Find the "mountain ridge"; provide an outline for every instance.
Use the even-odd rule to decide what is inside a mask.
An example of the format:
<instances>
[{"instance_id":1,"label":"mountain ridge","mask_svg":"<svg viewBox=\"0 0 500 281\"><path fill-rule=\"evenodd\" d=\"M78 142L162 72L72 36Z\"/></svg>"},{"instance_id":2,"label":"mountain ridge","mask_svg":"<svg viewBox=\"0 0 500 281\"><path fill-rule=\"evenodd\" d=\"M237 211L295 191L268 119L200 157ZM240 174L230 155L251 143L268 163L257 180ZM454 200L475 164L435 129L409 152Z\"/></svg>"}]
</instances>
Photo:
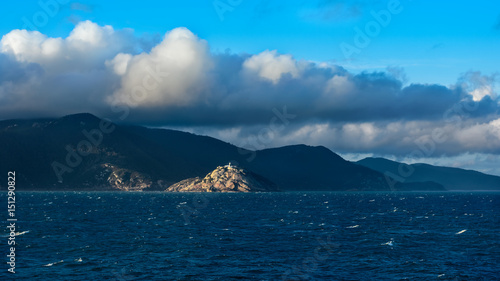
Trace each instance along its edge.
<instances>
[{"instance_id":1,"label":"mountain ridge","mask_svg":"<svg viewBox=\"0 0 500 281\"><path fill-rule=\"evenodd\" d=\"M275 183L284 191L316 190L320 191L371 190L410 190L424 188L419 185L408 186L403 183L392 189L387 183L382 173L346 160L334 152L323 146L294 145L253 151L244 149L211 137L167 129L149 128L133 125L111 123L88 113L81 113L57 118L23 119L0 121L0 157L11 161L0 163L0 172L16 170L20 176L19 188L39 190L164 190L173 184L186 179L203 176L221 165L231 162L247 170L266 178ZM432 184L431 190L445 190L438 184Z\"/></svg>"},{"instance_id":2,"label":"mountain ridge","mask_svg":"<svg viewBox=\"0 0 500 281\"><path fill-rule=\"evenodd\" d=\"M428 181L439 183L449 190L500 190L500 177L479 172L479 171L457 168L431 165L424 163L407 164L378 157L369 157L355 162L361 165L376 170L389 176L396 180L410 183ZM398 171L404 166L409 175L403 175Z\"/></svg>"}]
</instances>

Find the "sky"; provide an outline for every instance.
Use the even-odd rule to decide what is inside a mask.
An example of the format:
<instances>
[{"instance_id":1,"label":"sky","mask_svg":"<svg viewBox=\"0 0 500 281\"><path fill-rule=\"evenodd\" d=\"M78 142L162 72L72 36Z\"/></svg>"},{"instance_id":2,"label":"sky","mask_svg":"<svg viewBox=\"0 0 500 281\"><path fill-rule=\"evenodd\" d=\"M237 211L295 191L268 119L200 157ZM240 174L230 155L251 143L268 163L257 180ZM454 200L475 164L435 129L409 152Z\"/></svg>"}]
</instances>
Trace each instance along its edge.
<instances>
[{"instance_id":1,"label":"sky","mask_svg":"<svg viewBox=\"0 0 500 281\"><path fill-rule=\"evenodd\" d=\"M361 0L259 1L236 0L195 1L94 1L41 0L19 3L11 1L2 4L0 34L0 119L62 116L79 112L89 112L118 122L177 129L215 137L249 149L260 149L300 143L326 146L351 161L374 155L411 163L419 162L465 168L500 175L500 107L499 88L500 6L493 1L365 1Z\"/></svg>"}]
</instances>

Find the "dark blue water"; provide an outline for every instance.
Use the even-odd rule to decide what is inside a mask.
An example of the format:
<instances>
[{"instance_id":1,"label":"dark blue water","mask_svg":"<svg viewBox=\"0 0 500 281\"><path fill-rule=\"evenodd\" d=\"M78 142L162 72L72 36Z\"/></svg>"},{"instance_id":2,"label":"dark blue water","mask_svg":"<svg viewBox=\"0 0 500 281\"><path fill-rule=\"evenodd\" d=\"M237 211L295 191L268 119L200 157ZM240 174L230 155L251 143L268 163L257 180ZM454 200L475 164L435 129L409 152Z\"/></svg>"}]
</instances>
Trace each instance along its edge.
<instances>
[{"instance_id":1,"label":"dark blue water","mask_svg":"<svg viewBox=\"0 0 500 281\"><path fill-rule=\"evenodd\" d=\"M29 231L16 237L16 274L8 274L6 264L0 273L0 280L500 280L500 193L271 193L249 194L202 194L71 192L24 192L17 194L17 232ZM0 246L3 258L9 252L5 230ZM5 193L0 198L7 205Z\"/></svg>"}]
</instances>

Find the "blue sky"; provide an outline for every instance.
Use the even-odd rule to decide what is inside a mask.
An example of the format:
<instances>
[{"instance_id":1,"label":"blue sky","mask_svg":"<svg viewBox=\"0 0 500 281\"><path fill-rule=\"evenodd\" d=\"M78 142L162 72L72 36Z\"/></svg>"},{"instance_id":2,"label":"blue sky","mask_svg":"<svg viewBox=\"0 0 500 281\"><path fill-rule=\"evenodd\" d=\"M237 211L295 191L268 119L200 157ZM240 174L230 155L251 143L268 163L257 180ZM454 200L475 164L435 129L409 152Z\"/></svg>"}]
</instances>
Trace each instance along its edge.
<instances>
[{"instance_id":1,"label":"blue sky","mask_svg":"<svg viewBox=\"0 0 500 281\"><path fill-rule=\"evenodd\" d=\"M342 42L351 43L355 34L354 27L364 28L373 18L370 12L386 9L388 1L284 1L168 1L141 1L139 5L134 1L90 1L70 2L61 6L61 11L49 19L47 24L38 28L43 33L53 37L66 37L74 27L74 20L90 20L101 25L112 25L115 29L132 28L139 35L144 33L161 36L167 31L180 26L186 27L200 37L209 41L213 51L222 52L229 48L232 52L258 53L266 49L277 50L281 53L293 54L295 58L316 61L331 61L357 72L365 70L383 70L388 66L404 67L409 82L452 84L462 72L477 70L487 73L497 72L500 59L500 28L499 24L500 6L494 1L476 1L472 4L467 1L418 1L400 0L402 12L393 16L388 26L383 28L380 32L362 52L353 56L351 60L346 60L339 46ZM0 30L2 34L24 26L23 17L31 20L43 7L36 1L23 1L22 5L13 1L2 3L2 23ZM236 3L231 9L222 12L222 21L217 12L214 3ZM51 2L42 0L43 4Z\"/></svg>"},{"instance_id":2,"label":"blue sky","mask_svg":"<svg viewBox=\"0 0 500 281\"><path fill-rule=\"evenodd\" d=\"M249 149L256 149L301 143L326 146L350 160L368 156L379 156L410 162L422 162L474 169L500 176L500 98L498 94L500 51L500 6L493 1L425 1L395 0L373 1L358 0L270 1L229 0L189 1L109 1L30 0L20 3L12 1L2 3L0 33L0 119L38 117L55 117L78 112L88 112L117 121L150 126L175 128L216 137ZM277 128L270 125L270 120L281 116L295 116ZM127 113L117 117L117 105L127 109Z\"/></svg>"}]
</instances>

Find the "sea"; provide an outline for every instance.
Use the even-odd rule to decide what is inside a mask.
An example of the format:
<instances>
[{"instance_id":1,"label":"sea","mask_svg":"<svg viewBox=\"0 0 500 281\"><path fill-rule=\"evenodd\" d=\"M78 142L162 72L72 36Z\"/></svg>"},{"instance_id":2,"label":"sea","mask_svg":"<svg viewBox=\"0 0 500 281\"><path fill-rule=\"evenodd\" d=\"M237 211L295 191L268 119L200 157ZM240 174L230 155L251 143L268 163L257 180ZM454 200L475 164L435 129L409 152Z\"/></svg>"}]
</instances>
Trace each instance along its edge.
<instances>
[{"instance_id":1,"label":"sea","mask_svg":"<svg viewBox=\"0 0 500 281\"><path fill-rule=\"evenodd\" d=\"M16 192L15 273L9 273L9 231L3 226L0 241L3 263L0 280L267 280L500 280L500 192L292 192L270 193L174 193L152 192ZM8 227L7 216L7 194L0 194L0 200L5 202L4 225Z\"/></svg>"}]
</instances>

